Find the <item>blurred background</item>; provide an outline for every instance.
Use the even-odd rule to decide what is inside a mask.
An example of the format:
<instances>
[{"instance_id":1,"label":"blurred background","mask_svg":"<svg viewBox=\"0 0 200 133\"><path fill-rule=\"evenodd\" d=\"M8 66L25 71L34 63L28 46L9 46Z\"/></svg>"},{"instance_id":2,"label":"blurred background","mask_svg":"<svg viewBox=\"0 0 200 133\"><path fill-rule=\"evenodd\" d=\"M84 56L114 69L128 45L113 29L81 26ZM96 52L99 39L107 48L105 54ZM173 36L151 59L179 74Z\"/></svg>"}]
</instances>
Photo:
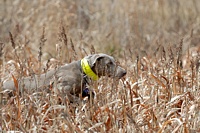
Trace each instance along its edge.
<instances>
[{"instance_id":1,"label":"blurred background","mask_svg":"<svg viewBox=\"0 0 200 133\"><path fill-rule=\"evenodd\" d=\"M200 45L199 43L200 37L200 7L200 0L116 0L40 0L0 0L0 42L4 43L8 52L11 45L9 34L10 31L17 45L27 45L37 54L43 29L45 27L45 38L46 40L43 49L42 49L46 58L54 57L56 54L56 47L59 43L59 34L61 25L64 27L69 41L71 39L76 49L80 49L84 48L86 51L90 51L91 45L98 52L106 53L117 56L121 56L125 55L136 57L136 55L144 56L153 53L159 45L173 47L177 45L183 40L183 50L187 50L188 48Z\"/></svg>"}]
</instances>

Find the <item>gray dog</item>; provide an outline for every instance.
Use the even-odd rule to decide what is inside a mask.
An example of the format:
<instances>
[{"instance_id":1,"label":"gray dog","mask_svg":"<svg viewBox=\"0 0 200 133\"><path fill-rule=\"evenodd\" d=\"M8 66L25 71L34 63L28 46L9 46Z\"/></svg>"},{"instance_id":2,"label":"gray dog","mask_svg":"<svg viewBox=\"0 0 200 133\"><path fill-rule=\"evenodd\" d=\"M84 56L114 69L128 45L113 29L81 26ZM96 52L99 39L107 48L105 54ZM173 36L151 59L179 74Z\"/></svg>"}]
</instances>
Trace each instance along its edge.
<instances>
[{"instance_id":1,"label":"gray dog","mask_svg":"<svg viewBox=\"0 0 200 133\"><path fill-rule=\"evenodd\" d=\"M106 76L119 79L125 75L126 75L126 70L117 65L113 57L110 56L105 54L94 54L92 55L87 56L81 60L70 63L60 67L54 70L51 70L39 76L31 77L26 77L17 84L19 84L19 88L31 89L42 88L48 88L51 86L56 86L61 92L63 94L68 98L70 102L80 102L80 98L79 97L81 93L83 97L84 96L89 96L89 91L87 87L87 86L90 82L90 80L98 80L98 78L102 76ZM3 89L13 90L15 89L14 82L12 81L7 81L3 83Z\"/></svg>"}]
</instances>

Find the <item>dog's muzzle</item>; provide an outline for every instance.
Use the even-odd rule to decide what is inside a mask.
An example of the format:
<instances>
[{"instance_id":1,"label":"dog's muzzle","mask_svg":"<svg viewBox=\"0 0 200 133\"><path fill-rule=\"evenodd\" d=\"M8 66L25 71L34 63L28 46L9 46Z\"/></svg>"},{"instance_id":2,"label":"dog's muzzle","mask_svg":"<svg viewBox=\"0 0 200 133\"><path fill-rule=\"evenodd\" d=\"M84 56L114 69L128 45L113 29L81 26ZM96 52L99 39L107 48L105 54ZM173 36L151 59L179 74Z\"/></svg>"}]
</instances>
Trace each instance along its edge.
<instances>
[{"instance_id":1,"label":"dog's muzzle","mask_svg":"<svg viewBox=\"0 0 200 133\"><path fill-rule=\"evenodd\" d=\"M121 78L126 75L127 71L126 73L126 70L119 66L116 68L116 72L115 77L120 79Z\"/></svg>"}]
</instances>

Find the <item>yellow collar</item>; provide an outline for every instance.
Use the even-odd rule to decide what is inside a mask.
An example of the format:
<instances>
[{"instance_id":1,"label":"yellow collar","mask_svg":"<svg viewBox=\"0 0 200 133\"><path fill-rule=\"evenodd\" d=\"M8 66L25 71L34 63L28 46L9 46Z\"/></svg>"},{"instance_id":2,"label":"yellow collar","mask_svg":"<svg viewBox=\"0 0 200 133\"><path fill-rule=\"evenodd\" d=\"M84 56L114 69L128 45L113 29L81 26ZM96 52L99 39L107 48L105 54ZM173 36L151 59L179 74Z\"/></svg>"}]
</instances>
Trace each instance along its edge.
<instances>
[{"instance_id":1,"label":"yellow collar","mask_svg":"<svg viewBox=\"0 0 200 133\"><path fill-rule=\"evenodd\" d=\"M88 63L87 59L83 58L81 61L81 66L83 70L84 73L93 80L98 80L98 76L93 72Z\"/></svg>"}]
</instances>

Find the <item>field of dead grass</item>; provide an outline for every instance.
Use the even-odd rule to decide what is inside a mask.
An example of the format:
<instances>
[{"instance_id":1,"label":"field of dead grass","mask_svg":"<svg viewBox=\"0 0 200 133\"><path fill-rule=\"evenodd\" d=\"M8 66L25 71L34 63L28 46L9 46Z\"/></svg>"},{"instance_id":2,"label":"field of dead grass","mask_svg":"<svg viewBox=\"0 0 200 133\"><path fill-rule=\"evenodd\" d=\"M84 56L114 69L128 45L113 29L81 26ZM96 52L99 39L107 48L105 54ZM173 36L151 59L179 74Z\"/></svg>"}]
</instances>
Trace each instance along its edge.
<instances>
[{"instance_id":1,"label":"field of dead grass","mask_svg":"<svg viewBox=\"0 0 200 133\"><path fill-rule=\"evenodd\" d=\"M50 0L31 1L27 0L5 0L0 2L0 47L1 83L7 80L13 80L16 84L23 76L38 75L63 64L78 60L89 54L101 52L114 56L120 64L128 72L125 78L116 83L110 79L103 77L98 82L91 85L96 93L93 105L85 100L82 105L78 106L71 104L53 91L49 93L45 91L24 91L19 96L19 87L12 97L8 97L7 90L0 89L0 131L43 132L126 132L130 133L135 132L139 133L150 132L169 133L167 132L188 133L200 132L200 45L200 20L199 11L200 1L196 0L167 0L156 0L152 1L130 0L125 1L119 0L104 0L100 1L84 0L66 1L62 0L58 1Z\"/></svg>"}]
</instances>

